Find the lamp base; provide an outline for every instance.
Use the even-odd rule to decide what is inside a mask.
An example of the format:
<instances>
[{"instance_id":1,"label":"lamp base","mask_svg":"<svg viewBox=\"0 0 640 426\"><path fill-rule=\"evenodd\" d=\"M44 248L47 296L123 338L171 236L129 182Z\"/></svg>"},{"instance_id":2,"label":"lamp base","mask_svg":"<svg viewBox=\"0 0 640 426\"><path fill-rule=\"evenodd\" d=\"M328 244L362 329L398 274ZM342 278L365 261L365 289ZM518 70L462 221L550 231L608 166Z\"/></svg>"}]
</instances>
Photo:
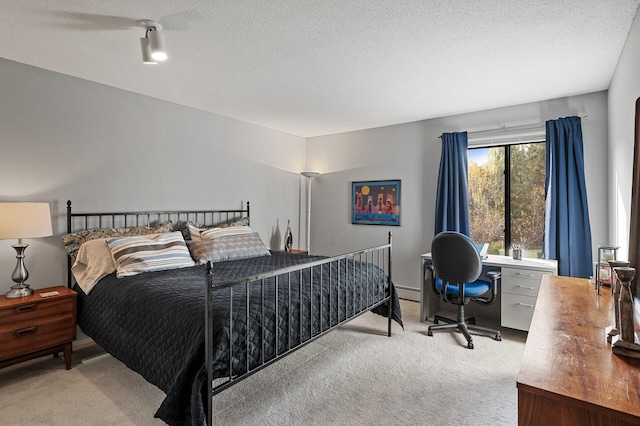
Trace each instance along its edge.
<instances>
[{"instance_id":1,"label":"lamp base","mask_svg":"<svg viewBox=\"0 0 640 426\"><path fill-rule=\"evenodd\" d=\"M12 286L10 291L6 295L7 298L17 298L32 295L33 291L25 281L29 278L29 274L24 264L25 251L29 244L24 244L22 239L18 239L18 243L11 246L16 250L16 257L17 261L16 266L12 274L12 280L16 283Z\"/></svg>"},{"instance_id":2,"label":"lamp base","mask_svg":"<svg viewBox=\"0 0 640 426\"><path fill-rule=\"evenodd\" d=\"M32 294L33 294L33 289L32 289L26 284L19 284L11 287L11 290L4 295L8 298L16 298L28 296Z\"/></svg>"}]
</instances>

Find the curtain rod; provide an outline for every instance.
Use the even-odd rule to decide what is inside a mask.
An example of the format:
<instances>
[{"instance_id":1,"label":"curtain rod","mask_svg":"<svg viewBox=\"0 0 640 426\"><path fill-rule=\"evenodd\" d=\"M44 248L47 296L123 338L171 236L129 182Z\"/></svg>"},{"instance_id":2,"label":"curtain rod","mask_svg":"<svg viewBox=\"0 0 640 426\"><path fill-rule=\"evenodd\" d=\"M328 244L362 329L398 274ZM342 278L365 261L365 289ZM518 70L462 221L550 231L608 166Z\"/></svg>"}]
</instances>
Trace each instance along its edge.
<instances>
[{"instance_id":1,"label":"curtain rod","mask_svg":"<svg viewBox=\"0 0 640 426\"><path fill-rule=\"evenodd\" d=\"M547 122L540 122L542 123L526 124L527 125L509 126L503 125L499 128L476 131L471 132L467 132L469 138L479 138L479 137L492 135L501 134L513 133L544 130ZM584 116L578 116L583 120L588 120L588 115L582 115ZM442 138L439 135L438 138Z\"/></svg>"},{"instance_id":2,"label":"curtain rod","mask_svg":"<svg viewBox=\"0 0 640 426\"><path fill-rule=\"evenodd\" d=\"M471 138L481 136L497 134L518 132L531 131L539 130L545 128L545 123L536 123L534 124L511 126L508 127L505 125L495 129L491 129L469 132L468 133L468 137Z\"/></svg>"}]
</instances>

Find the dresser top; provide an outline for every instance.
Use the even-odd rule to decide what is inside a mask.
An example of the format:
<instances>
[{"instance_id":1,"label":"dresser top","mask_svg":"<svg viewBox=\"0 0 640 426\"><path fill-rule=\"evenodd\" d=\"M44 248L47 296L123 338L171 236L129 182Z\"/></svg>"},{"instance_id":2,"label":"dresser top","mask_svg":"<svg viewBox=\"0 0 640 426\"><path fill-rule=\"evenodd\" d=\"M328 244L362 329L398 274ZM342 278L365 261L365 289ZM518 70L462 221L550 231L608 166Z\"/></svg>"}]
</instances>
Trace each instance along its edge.
<instances>
[{"instance_id":1,"label":"dresser top","mask_svg":"<svg viewBox=\"0 0 640 426\"><path fill-rule=\"evenodd\" d=\"M611 344L607 342L607 328L613 324L613 303L611 295L606 292L599 296L589 282L585 279L547 275L543 278L526 344L520 371L517 378L518 389L530 389L547 394L555 398L576 400L597 410L612 410L622 415L640 417L640 360L613 354Z\"/></svg>"}]
</instances>

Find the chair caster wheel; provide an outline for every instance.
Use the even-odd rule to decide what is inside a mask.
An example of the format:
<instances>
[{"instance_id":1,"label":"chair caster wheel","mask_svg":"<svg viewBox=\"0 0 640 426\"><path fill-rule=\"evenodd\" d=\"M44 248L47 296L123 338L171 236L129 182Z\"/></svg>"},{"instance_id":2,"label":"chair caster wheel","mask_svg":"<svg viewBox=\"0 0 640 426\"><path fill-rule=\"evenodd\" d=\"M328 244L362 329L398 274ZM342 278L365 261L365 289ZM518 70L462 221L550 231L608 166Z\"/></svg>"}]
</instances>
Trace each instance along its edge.
<instances>
[{"instance_id":1,"label":"chair caster wheel","mask_svg":"<svg viewBox=\"0 0 640 426\"><path fill-rule=\"evenodd\" d=\"M469 350L470 349L474 349L474 344L472 342L468 342L467 346Z\"/></svg>"},{"instance_id":2,"label":"chair caster wheel","mask_svg":"<svg viewBox=\"0 0 640 426\"><path fill-rule=\"evenodd\" d=\"M502 339L501 340L501 336L502 335L498 334L493 338L497 341L501 341Z\"/></svg>"},{"instance_id":3,"label":"chair caster wheel","mask_svg":"<svg viewBox=\"0 0 640 426\"><path fill-rule=\"evenodd\" d=\"M432 330L429 329L427 333L428 336L433 336L433 334Z\"/></svg>"}]
</instances>

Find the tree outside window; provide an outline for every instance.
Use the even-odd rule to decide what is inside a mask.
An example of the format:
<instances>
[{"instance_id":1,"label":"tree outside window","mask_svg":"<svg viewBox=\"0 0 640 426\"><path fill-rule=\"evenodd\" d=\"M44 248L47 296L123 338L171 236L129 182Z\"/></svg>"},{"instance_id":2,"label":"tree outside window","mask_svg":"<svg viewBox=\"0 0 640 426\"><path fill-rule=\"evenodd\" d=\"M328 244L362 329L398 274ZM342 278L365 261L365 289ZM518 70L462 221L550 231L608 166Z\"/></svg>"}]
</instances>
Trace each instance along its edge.
<instances>
[{"instance_id":1,"label":"tree outside window","mask_svg":"<svg viewBox=\"0 0 640 426\"><path fill-rule=\"evenodd\" d=\"M523 257L541 258L544 227L545 142L531 143L480 148L469 148L468 153L468 190L471 237L474 241L489 243L489 254L509 255L511 244L520 244L523 249ZM507 175L504 170L510 170Z\"/></svg>"}]
</instances>

